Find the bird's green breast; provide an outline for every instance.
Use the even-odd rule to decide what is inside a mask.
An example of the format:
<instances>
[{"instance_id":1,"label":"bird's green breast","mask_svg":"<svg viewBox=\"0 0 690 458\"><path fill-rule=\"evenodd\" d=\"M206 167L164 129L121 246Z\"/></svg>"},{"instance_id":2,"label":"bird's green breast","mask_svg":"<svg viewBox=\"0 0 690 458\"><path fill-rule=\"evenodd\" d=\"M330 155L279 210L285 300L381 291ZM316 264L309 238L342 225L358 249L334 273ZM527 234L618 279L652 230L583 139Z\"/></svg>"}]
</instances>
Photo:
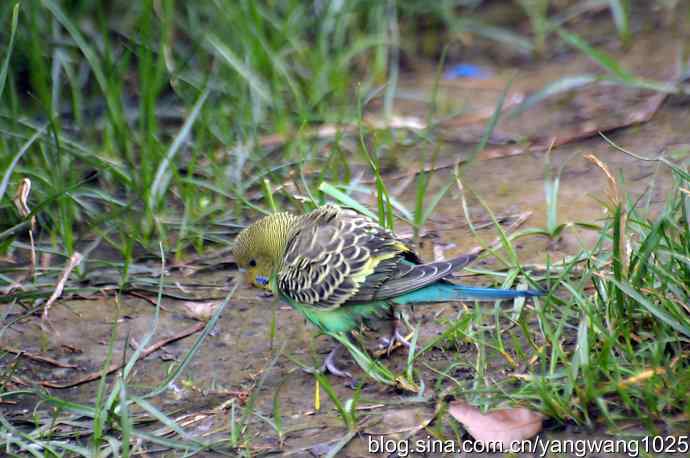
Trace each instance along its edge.
<instances>
[{"instance_id":1,"label":"bird's green breast","mask_svg":"<svg viewBox=\"0 0 690 458\"><path fill-rule=\"evenodd\" d=\"M363 319L370 318L377 316L381 317L387 314L391 305L384 301L380 301L362 304L346 304L336 308L326 309L320 309L316 307L289 301L292 307L303 314L309 321L322 330L326 332L333 333L348 332L358 327L361 323Z\"/></svg>"}]
</instances>

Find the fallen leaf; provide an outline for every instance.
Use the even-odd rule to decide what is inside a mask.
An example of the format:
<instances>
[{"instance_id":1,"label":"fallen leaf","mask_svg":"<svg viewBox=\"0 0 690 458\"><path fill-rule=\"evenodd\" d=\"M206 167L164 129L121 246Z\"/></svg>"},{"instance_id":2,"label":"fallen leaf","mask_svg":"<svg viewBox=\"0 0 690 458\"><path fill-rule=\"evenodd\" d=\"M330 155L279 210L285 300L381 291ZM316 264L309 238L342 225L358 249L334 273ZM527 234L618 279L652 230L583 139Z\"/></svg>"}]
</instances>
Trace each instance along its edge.
<instances>
[{"instance_id":1,"label":"fallen leaf","mask_svg":"<svg viewBox=\"0 0 690 458\"><path fill-rule=\"evenodd\" d=\"M449 404L449 413L458 420L475 440L486 443L502 442L504 447L510 447L511 442L524 440L532 438L542 430L543 416L524 407L499 409L483 413L478 408L463 401L454 401Z\"/></svg>"},{"instance_id":2,"label":"fallen leaf","mask_svg":"<svg viewBox=\"0 0 690 458\"><path fill-rule=\"evenodd\" d=\"M208 321L210 319L219 303L214 301L208 302L201 302L187 301L182 304L185 309L185 315L193 319L204 322Z\"/></svg>"}]
</instances>

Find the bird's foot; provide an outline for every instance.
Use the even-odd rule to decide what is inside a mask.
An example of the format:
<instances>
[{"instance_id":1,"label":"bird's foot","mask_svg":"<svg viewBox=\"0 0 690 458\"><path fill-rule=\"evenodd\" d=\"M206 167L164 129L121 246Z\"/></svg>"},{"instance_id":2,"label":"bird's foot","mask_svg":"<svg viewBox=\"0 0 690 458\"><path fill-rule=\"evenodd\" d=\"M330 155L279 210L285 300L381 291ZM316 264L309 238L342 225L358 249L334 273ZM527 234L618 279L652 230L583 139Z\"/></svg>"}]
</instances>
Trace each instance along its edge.
<instances>
[{"instance_id":1,"label":"bird's foot","mask_svg":"<svg viewBox=\"0 0 690 458\"><path fill-rule=\"evenodd\" d=\"M404 337L400 330L400 326L396 325L393 332L391 337L389 340L389 344L386 349L386 353L389 357L391 353L398 345L403 346L409 349L411 345L408 340L412 336Z\"/></svg>"},{"instance_id":2,"label":"bird's foot","mask_svg":"<svg viewBox=\"0 0 690 458\"><path fill-rule=\"evenodd\" d=\"M335 376L339 377L348 378L352 378L352 375L348 372L340 369L337 365L337 360L343 348L341 344L337 344L326 357L323 363L319 369L311 368L304 368L304 371L308 373L325 373L327 372Z\"/></svg>"},{"instance_id":3,"label":"bird's foot","mask_svg":"<svg viewBox=\"0 0 690 458\"><path fill-rule=\"evenodd\" d=\"M336 364L336 361L343 347L339 343L328 355L325 360L321 368L321 372L325 372L327 371L334 376L348 378L352 378L352 376L349 372L339 369Z\"/></svg>"},{"instance_id":4,"label":"bird's foot","mask_svg":"<svg viewBox=\"0 0 690 458\"><path fill-rule=\"evenodd\" d=\"M405 330L402 321L396 320L393 325L393 331L389 337L383 337L381 346L382 350L376 353L376 356L381 356L384 354L388 357L397 347L403 346L409 349L411 345L409 341L413 334L411 333L407 336L402 335Z\"/></svg>"}]
</instances>

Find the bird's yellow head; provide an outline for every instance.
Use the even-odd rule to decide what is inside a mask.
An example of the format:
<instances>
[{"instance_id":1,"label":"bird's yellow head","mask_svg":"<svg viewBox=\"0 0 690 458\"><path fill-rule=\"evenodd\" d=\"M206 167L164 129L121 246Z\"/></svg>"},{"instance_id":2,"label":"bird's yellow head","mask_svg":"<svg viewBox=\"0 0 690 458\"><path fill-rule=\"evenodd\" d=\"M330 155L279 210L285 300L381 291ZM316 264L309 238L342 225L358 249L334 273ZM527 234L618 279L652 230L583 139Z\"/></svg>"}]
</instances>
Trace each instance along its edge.
<instances>
[{"instance_id":1,"label":"bird's yellow head","mask_svg":"<svg viewBox=\"0 0 690 458\"><path fill-rule=\"evenodd\" d=\"M298 217L285 212L281 212L264 217L243 230L235 239L232 249L233 255L239 269L245 273L246 282L256 287L270 290L269 280L271 275L278 264L284 253L290 230L298 219Z\"/></svg>"}]
</instances>

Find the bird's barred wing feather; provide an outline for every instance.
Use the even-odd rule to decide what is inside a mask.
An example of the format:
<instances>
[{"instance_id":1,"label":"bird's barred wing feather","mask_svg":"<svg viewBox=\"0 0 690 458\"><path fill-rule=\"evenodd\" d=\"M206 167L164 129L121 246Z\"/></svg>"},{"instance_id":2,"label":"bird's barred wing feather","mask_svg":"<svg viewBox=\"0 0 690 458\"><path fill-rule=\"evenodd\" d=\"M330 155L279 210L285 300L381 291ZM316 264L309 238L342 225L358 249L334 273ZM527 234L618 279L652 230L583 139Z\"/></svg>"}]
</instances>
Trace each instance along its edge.
<instances>
[{"instance_id":1,"label":"bird's barred wing feather","mask_svg":"<svg viewBox=\"0 0 690 458\"><path fill-rule=\"evenodd\" d=\"M388 266L393 263L389 261L384 261L380 263L375 274L369 277L357 293L350 298L350 302L364 302L394 298L426 286L449 276L455 271L463 268L477 257L470 255L459 257L451 260L420 264L411 263L407 260L398 258L393 269ZM377 274L384 274L386 278L380 282L369 281L375 279Z\"/></svg>"},{"instance_id":2,"label":"bird's barred wing feather","mask_svg":"<svg viewBox=\"0 0 690 458\"><path fill-rule=\"evenodd\" d=\"M282 294L299 303L325 309L338 307L346 303L351 304L383 300L418 289L446 276L459 267L453 261L422 264L410 248L388 231L368 218L350 210L328 205L306 214L290 233L284 257L277 273L278 288Z\"/></svg>"},{"instance_id":3,"label":"bird's barred wing feather","mask_svg":"<svg viewBox=\"0 0 690 458\"><path fill-rule=\"evenodd\" d=\"M348 301L358 291L368 276L375 272L377 265L384 260L394 258L400 253L409 249L392 234L369 219L353 211L328 205L306 214L290 233L282 263L277 274L278 287L281 293L297 302L323 308L337 307Z\"/></svg>"}]
</instances>

